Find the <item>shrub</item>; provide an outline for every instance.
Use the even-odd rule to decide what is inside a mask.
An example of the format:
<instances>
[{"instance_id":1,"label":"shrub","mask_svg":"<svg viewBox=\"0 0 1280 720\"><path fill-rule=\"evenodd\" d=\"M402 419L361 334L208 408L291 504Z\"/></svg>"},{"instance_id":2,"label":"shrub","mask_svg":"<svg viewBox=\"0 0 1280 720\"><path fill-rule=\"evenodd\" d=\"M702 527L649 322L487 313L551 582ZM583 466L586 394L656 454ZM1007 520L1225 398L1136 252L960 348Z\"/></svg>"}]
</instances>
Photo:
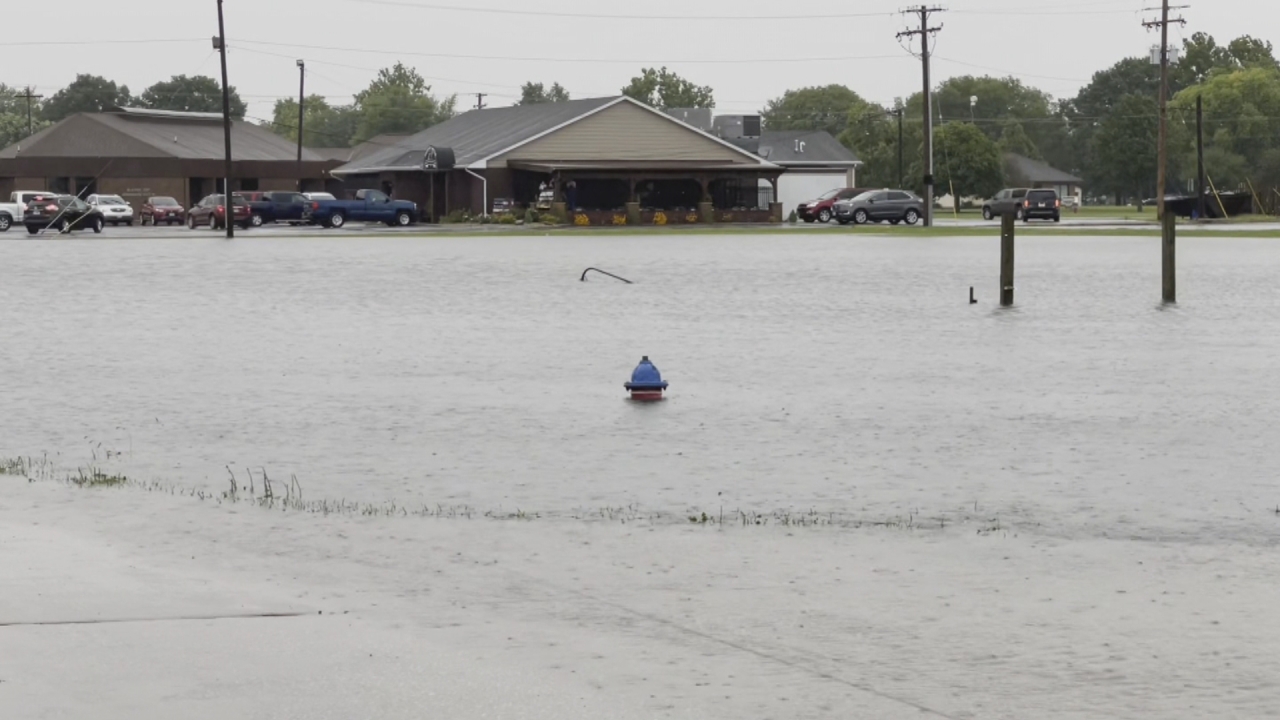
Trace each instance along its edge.
<instances>
[{"instance_id":1,"label":"shrub","mask_svg":"<svg viewBox=\"0 0 1280 720\"><path fill-rule=\"evenodd\" d=\"M796 211L792 210L787 218L787 222L790 224L796 224L798 221L798 216Z\"/></svg>"},{"instance_id":2,"label":"shrub","mask_svg":"<svg viewBox=\"0 0 1280 720\"><path fill-rule=\"evenodd\" d=\"M557 225L561 223L560 218L553 214L549 213L543 213L537 220L543 224L550 225Z\"/></svg>"},{"instance_id":3,"label":"shrub","mask_svg":"<svg viewBox=\"0 0 1280 720\"><path fill-rule=\"evenodd\" d=\"M471 217L469 211L464 209L456 209L445 216L443 222L453 224L466 223L471 221Z\"/></svg>"},{"instance_id":4,"label":"shrub","mask_svg":"<svg viewBox=\"0 0 1280 720\"><path fill-rule=\"evenodd\" d=\"M524 224L531 225L535 223L538 219L536 214L533 208L531 207L526 209L524 216Z\"/></svg>"},{"instance_id":5,"label":"shrub","mask_svg":"<svg viewBox=\"0 0 1280 720\"><path fill-rule=\"evenodd\" d=\"M496 223L504 225L514 225L518 222L516 218L513 214L508 213L497 216Z\"/></svg>"}]
</instances>

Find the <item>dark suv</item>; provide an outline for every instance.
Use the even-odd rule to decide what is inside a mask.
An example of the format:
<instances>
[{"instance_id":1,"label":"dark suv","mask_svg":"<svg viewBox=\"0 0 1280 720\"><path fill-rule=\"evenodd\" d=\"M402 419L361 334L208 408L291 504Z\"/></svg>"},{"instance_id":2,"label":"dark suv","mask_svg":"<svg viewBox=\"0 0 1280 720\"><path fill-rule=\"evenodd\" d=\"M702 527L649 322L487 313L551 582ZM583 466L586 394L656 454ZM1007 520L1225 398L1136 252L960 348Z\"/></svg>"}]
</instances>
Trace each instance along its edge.
<instances>
[{"instance_id":1,"label":"dark suv","mask_svg":"<svg viewBox=\"0 0 1280 720\"><path fill-rule=\"evenodd\" d=\"M1034 218L1038 218L1060 222L1061 218L1061 201L1056 191L1052 189L1031 189L1027 193L1023 202L1022 218L1025 223Z\"/></svg>"}]
</instances>

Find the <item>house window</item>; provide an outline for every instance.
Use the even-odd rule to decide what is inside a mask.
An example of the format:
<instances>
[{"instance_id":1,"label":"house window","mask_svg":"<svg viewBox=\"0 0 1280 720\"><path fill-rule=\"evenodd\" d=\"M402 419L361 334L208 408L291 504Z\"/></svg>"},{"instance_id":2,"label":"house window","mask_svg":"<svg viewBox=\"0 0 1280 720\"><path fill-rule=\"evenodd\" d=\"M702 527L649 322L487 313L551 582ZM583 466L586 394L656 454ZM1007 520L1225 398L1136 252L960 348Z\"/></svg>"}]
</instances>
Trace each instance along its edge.
<instances>
[{"instance_id":1,"label":"house window","mask_svg":"<svg viewBox=\"0 0 1280 720\"><path fill-rule=\"evenodd\" d=\"M50 180L49 187L51 192L59 194L71 194L71 178L67 177L57 177Z\"/></svg>"},{"instance_id":2,"label":"house window","mask_svg":"<svg viewBox=\"0 0 1280 720\"><path fill-rule=\"evenodd\" d=\"M259 191L259 180L255 178L243 178L239 180L240 190L245 191Z\"/></svg>"}]
</instances>

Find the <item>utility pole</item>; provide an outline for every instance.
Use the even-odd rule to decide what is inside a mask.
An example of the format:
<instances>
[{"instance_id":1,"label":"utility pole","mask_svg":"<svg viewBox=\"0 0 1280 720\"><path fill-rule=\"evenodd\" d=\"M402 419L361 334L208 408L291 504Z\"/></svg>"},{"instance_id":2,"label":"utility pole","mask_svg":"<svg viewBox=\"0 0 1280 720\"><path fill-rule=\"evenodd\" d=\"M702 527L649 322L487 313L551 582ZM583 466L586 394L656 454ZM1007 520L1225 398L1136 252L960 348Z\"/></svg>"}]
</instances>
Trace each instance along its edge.
<instances>
[{"instance_id":1,"label":"utility pole","mask_svg":"<svg viewBox=\"0 0 1280 720\"><path fill-rule=\"evenodd\" d=\"M43 95L33 94L33 89L29 86L24 89L23 94L13 94L14 99L25 99L27 104L27 118L28 122L27 135L29 138L33 133L33 101L44 97Z\"/></svg>"},{"instance_id":2,"label":"utility pole","mask_svg":"<svg viewBox=\"0 0 1280 720\"><path fill-rule=\"evenodd\" d=\"M1157 217L1163 217L1165 205L1167 162L1167 108L1169 59L1168 28L1171 23L1185 24L1185 20L1180 17L1171 20L1169 16L1171 10L1185 9L1190 6L1181 6L1171 7L1168 0L1162 0L1160 20L1143 22L1143 26L1149 29L1159 27L1161 34L1161 41L1159 53L1160 66L1159 101L1157 204ZM1157 8L1145 8L1144 11L1153 11Z\"/></svg>"},{"instance_id":3,"label":"utility pole","mask_svg":"<svg viewBox=\"0 0 1280 720\"><path fill-rule=\"evenodd\" d=\"M302 154L303 146L304 117L305 97L305 61L299 58L296 62L299 69L300 77L298 127L297 152L297 174L298 178L297 187L298 192L302 192L303 186Z\"/></svg>"},{"instance_id":4,"label":"utility pole","mask_svg":"<svg viewBox=\"0 0 1280 720\"><path fill-rule=\"evenodd\" d=\"M896 35L899 39L919 35L922 43L921 57L923 69L924 143L924 173L925 207L924 226L932 226L934 201L932 101L930 69L929 37L941 30L942 26L932 27L928 24L930 15L946 11L942 7L921 5L903 11L903 14L919 15L920 21L919 29L904 30Z\"/></svg>"},{"instance_id":5,"label":"utility pole","mask_svg":"<svg viewBox=\"0 0 1280 720\"><path fill-rule=\"evenodd\" d=\"M475 109L477 110L481 110L485 108L484 99L487 95L487 93L476 93L477 103Z\"/></svg>"},{"instance_id":6,"label":"utility pole","mask_svg":"<svg viewBox=\"0 0 1280 720\"><path fill-rule=\"evenodd\" d=\"M219 35L213 39L215 49L220 50L223 103L224 143L225 147L224 189L225 224L226 236L229 240L234 238L234 204L231 184L232 174L232 158L231 121L226 57L225 29L223 17L223 0L217 0L218 23Z\"/></svg>"}]
</instances>

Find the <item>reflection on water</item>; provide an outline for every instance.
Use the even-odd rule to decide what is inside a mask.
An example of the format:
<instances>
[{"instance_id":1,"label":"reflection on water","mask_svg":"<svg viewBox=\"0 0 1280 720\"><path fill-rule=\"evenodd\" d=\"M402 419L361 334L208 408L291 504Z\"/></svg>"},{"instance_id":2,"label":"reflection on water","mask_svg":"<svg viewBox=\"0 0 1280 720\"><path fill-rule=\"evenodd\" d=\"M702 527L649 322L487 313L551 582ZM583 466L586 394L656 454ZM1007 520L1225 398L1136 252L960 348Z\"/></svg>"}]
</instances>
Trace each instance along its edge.
<instances>
[{"instance_id":1,"label":"reflection on water","mask_svg":"<svg viewBox=\"0 0 1280 720\"><path fill-rule=\"evenodd\" d=\"M1159 307L1159 240L1038 238L1019 243L1017 309L998 311L998 236L990 239L848 239L822 236L382 239L0 242L0 390L0 455L50 452L83 463L94 447L127 452L120 463L132 473L222 488L228 467L264 466L276 477L298 474L309 494L549 510L637 503L654 509L728 508L927 513L974 507L1058 531L1246 536L1275 531L1276 489L1268 453L1280 404L1277 370L1280 252L1264 240L1185 240L1181 245L1180 307ZM651 408L627 403L622 385L641 355L651 356L671 385L669 400ZM616 272L637 284L578 276L589 265Z\"/></svg>"}]
</instances>

